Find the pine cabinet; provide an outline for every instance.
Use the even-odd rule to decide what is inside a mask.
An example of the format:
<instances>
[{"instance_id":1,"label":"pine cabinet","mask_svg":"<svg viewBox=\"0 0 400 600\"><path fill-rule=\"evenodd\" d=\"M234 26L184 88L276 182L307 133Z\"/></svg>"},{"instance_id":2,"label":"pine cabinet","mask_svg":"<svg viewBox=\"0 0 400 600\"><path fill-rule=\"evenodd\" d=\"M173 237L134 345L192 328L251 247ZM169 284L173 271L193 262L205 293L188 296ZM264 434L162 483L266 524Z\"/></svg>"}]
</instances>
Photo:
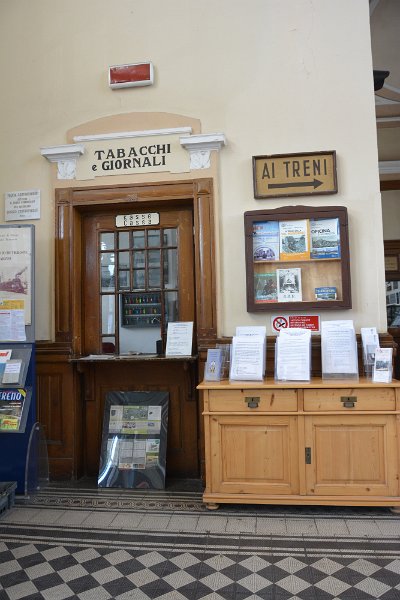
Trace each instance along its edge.
<instances>
[{"instance_id":1,"label":"pine cabinet","mask_svg":"<svg viewBox=\"0 0 400 600\"><path fill-rule=\"evenodd\" d=\"M399 474L400 382L395 381L389 384L375 384L364 379L357 382L324 382L319 378L308 383L240 382L203 382L199 386L203 396L206 469L206 487L203 500L210 509L217 508L220 503L360 505L400 506Z\"/></svg>"}]
</instances>

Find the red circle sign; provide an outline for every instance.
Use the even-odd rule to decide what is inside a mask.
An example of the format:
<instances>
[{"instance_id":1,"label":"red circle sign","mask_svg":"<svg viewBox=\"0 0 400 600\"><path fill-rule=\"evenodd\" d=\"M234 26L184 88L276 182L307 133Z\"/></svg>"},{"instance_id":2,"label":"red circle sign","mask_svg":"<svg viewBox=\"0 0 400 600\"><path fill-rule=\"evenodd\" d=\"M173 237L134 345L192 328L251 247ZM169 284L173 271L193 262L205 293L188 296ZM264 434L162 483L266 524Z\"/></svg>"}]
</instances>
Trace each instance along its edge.
<instances>
[{"instance_id":1,"label":"red circle sign","mask_svg":"<svg viewBox=\"0 0 400 600\"><path fill-rule=\"evenodd\" d=\"M274 318L272 325L273 329L277 331L288 327L288 321L285 317L282 316Z\"/></svg>"}]
</instances>

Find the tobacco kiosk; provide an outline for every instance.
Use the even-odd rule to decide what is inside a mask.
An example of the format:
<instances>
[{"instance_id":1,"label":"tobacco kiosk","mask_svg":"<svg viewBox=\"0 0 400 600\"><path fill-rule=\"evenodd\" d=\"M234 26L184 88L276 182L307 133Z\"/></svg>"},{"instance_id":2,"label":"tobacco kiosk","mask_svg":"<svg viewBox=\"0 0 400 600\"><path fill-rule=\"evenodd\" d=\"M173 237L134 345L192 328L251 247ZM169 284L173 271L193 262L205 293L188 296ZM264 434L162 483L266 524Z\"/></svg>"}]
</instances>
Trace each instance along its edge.
<instances>
[{"instance_id":1,"label":"tobacco kiosk","mask_svg":"<svg viewBox=\"0 0 400 600\"><path fill-rule=\"evenodd\" d=\"M395 511L400 509L399 470L400 404L400 382L374 383L367 377L334 379L322 379L319 352L314 343L313 372L310 381L275 381L271 367L263 381L203 381L198 387L203 397L205 442L206 478L204 501L210 510L224 503L391 506ZM245 212L248 311L320 309L351 308L347 219L346 209L341 207L287 207L282 209ZM270 228L267 223L284 222L286 230L292 229L294 219L306 221L307 228L312 219L319 220L328 219L338 228L337 244L321 241L313 259L313 245L311 241L311 256L282 260L282 244L275 246L269 232L277 230L276 225ZM285 298L285 290L280 288L278 269L294 270L303 285L293 286ZM294 241L294 253L302 250ZM316 298L316 294L326 294L326 298Z\"/></svg>"}]
</instances>

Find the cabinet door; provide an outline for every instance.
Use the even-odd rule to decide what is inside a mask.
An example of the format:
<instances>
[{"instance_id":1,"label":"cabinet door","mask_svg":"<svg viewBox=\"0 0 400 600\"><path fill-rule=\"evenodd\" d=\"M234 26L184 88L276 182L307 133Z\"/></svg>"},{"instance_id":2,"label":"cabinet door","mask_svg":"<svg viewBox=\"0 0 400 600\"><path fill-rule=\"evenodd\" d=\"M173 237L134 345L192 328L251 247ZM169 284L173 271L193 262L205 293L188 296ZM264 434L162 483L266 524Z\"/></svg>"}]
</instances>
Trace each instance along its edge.
<instances>
[{"instance_id":1,"label":"cabinet door","mask_svg":"<svg viewBox=\"0 0 400 600\"><path fill-rule=\"evenodd\" d=\"M210 418L211 470L211 491L216 493L275 494L298 494L298 459L297 436L297 416L261 416L234 415L232 416L214 416Z\"/></svg>"},{"instance_id":2,"label":"cabinet door","mask_svg":"<svg viewBox=\"0 0 400 600\"><path fill-rule=\"evenodd\" d=\"M306 464L306 473L307 493L318 495L344 495L381 496L398 494L397 468L396 421L394 416L388 415L342 415L330 416L310 416L305 419L305 436L306 446L311 452L311 464Z\"/></svg>"}]
</instances>

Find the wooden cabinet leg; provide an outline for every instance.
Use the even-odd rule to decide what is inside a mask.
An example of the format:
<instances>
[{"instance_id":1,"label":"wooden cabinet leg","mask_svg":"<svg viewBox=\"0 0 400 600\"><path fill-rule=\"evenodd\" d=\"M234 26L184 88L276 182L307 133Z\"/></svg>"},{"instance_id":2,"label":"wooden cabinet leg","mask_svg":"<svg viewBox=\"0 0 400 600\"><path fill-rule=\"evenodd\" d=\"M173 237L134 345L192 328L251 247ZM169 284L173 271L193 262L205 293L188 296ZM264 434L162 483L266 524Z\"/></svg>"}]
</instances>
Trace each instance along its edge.
<instances>
[{"instance_id":1,"label":"wooden cabinet leg","mask_svg":"<svg viewBox=\"0 0 400 600\"><path fill-rule=\"evenodd\" d=\"M218 509L220 505L217 503L206 503L206 508L209 510L216 510Z\"/></svg>"},{"instance_id":2,"label":"wooden cabinet leg","mask_svg":"<svg viewBox=\"0 0 400 600\"><path fill-rule=\"evenodd\" d=\"M390 507L390 510L393 514L400 515L400 506L392 506L394 507Z\"/></svg>"}]
</instances>

